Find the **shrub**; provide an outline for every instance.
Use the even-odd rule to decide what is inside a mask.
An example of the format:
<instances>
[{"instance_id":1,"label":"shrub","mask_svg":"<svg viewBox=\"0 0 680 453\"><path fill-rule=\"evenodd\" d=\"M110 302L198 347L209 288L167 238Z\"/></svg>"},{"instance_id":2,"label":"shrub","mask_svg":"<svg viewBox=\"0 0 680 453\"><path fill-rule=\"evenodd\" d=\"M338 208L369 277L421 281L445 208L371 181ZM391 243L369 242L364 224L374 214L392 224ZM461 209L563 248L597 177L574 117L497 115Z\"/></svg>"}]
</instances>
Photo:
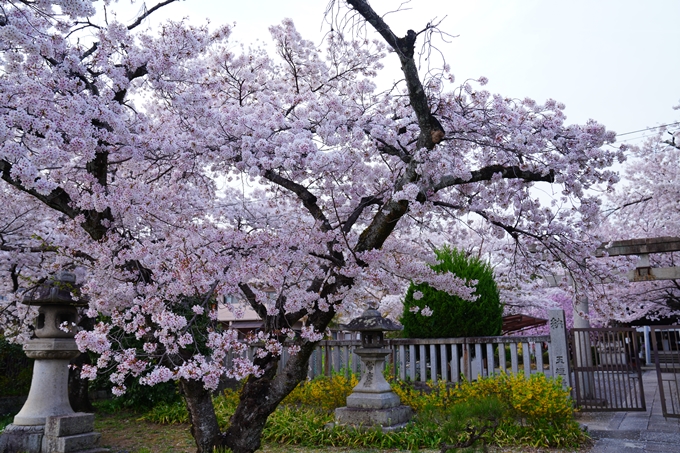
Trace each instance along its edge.
<instances>
[{"instance_id":1,"label":"shrub","mask_svg":"<svg viewBox=\"0 0 680 453\"><path fill-rule=\"evenodd\" d=\"M115 412L121 410L127 410L135 412L143 412L148 411L157 406L164 405L171 405L176 402L182 404L177 384L173 381L165 382L152 386L142 385L135 378L129 377L124 381L127 389L125 394L101 402L96 406L106 412ZM110 390L113 385L108 379L110 372L97 377L92 386L99 389L105 389Z\"/></svg>"},{"instance_id":2,"label":"shrub","mask_svg":"<svg viewBox=\"0 0 680 453\"><path fill-rule=\"evenodd\" d=\"M356 375L350 373L349 377L341 374L336 374L331 377L319 376L310 381L301 383L284 399L283 404L296 405L304 405L312 407L316 407L324 411L332 411L338 407L342 407L346 405L346 398L351 394L352 390L358 383L358 379Z\"/></svg>"},{"instance_id":3,"label":"shrub","mask_svg":"<svg viewBox=\"0 0 680 453\"><path fill-rule=\"evenodd\" d=\"M506 404L510 415L523 425L537 427L543 426L568 427L574 422L572 402L568 391L563 388L560 380L548 378L542 373L532 374L527 380L523 374L503 374L480 379L473 382L463 382L454 390L454 400L458 402L485 397L491 395L496 395Z\"/></svg>"},{"instance_id":4,"label":"shrub","mask_svg":"<svg viewBox=\"0 0 680 453\"><path fill-rule=\"evenodd\" d=\"M450 272L467 281L477 280L475 294L479 297L473 301L467 301L431 287L425 283L410 285L404 300L404 309L401 321L404 327L404 336L408 338L442 338L476 336L492 336L500 334L502 326L502 314L503 308L500 302L499 291L493 277L493 271L489 264L473 257L468 257L464 252L445 247L435 252L438 263L431 268L439 273ZM419 311L428 306L434 313L430 316L424 316ZM416 300L413 295L417 291L422 292L422 298Z\"/></svg>"},{"instance_id":5,"label":"shrub","mask_svg":"<svg viewBox=\"0 0 680 453\"><path fill-rule=\"evenodd\" d=\"M444 453L451 449L455 449L472 447L479 442L483 444L489 443L498 427L506 415L507 409L496 394L482 397L459 402L446 411L434 411L427 409L423 415L423 419L432 418L440 430L442 435L441 452Z\"/></svg>"},{"instance_id":6,"label":"shrub","mask_svg":"<svg viewBox=\"0 0 680 453\"><path fill-rule=\"evenodd\" d=\"M402 404L409 406L416 412L420 412L427 410L444 411L453 404L455 395L455 388L443 381L439 381L435 384L430 381L427 384L425 391L417 389L408 381L396 381L392 383L393 391L399 396Z\"/></svg>"}]
</instances>

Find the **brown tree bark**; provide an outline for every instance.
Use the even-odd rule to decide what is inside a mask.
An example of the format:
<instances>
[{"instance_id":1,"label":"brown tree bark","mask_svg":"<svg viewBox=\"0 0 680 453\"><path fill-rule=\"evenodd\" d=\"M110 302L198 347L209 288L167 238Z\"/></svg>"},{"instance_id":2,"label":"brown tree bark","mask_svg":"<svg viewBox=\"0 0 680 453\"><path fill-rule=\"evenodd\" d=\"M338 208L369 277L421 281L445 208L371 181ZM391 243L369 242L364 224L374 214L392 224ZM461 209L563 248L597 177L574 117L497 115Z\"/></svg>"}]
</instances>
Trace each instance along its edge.
<instances>
[{"instance_id":1,"label":"brown tree bark","mask_svg":"<svg viewBox=\"0 0 680 453\"><path fill-rule=\"evenodd\" d=\"M222 436L220 445L228 447L235 453L253 453L260 447L262 432L269 416L273 413L284 398L307 376L309 359L317 344L303 340L300 351L289 359L284 368L277 372L278 357L269 356L254 362L264 370L263 376L257 377L251 376L246 382L240 394L240 402L230 421L230 426ZM309 317L316 330L323 331L334 317L334 312L330 310L326 312L317 312Z\"/></svg>"},{"instance_id":2,"label":"brown tree bark","mask_svg":"<svg viewBox=\"0 0 680 453\"><path fill-rule=\"evenodd\" d=\"M197 447L197 453L212 453L214 448L218 443L220 433L210 391L205 389L202 382L193 380L180 379L179 383L181 392L184 398L189 415L191 426L191 433L195 440Z\"/></svg>"}]
</instances>

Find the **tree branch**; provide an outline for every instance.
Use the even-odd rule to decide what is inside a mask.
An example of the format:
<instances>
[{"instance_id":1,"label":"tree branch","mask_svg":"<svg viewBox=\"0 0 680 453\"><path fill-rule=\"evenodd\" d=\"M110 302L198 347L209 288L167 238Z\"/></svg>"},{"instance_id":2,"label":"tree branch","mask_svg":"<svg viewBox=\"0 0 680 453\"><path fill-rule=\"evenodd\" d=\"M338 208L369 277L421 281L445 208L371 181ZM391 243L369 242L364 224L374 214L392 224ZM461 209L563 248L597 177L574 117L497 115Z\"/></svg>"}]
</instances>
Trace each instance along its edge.
<instances>
[{"instance_id":1,"label":"tree branch","mask_svg":"<svg viewBox=\"0 0 680 453\"><path fill-rule=\"evenodd\" d=\"M382 197L368 196L370 197L363 197L357 207L353 211L344 223L342 229L343 233L348 233L351 229L362 213L365 208L371 205L381 205L383 201Z\"/></svg>"},{"instance_id":2,"label":"tree branch","mask_svg":"<svg viewBox=\"0 0 680 453\"><path fill-rule=\"evenodd\" d=\"M418 141L418 148L423 148L431 149L444 138L445 132L438 120L433 116L423 87L419 77L416 63L414 59L415 44L417 35L413 30L409 30L404 38L397 38L390 28L371 7L366 0L346 0L383 38L395 51L400 59L409 95L411 105L416 115L421 132Z\"/></svg>"},{"instance_id":3,"label":"tree branch","mask_svg":"<svg viewBox=\"0 0 680 453\"><path fill-rule=\"evenodd\" d=\"M468 179L450 176L444 176L433 188L434 191L438 191L448 187L464 184L491 180L495 174L500 174L502 179L521 179L536 182L542 181L552 183L555 181L555 175L553 169L546 173L523 170L517 166L490 165L481 169L471 172L471 177Z\"/></svg>"},{"instance_id":4,"label":"tree branch","mask_svg":"<svg viewBox=\"0 0 680 453\"><path fill-rule=\"evenodd\" d=\"M313 218L321 223L322 227L322 231L326 232L332 229L330 223L317 203L317 197L302 185L285 178L271 170L266 170L263 175L268 180L296 194Z\"/></svg>"},{"instance_id":5,"label":"tree branch","mask_svg":"<svg viewBox=\"0 0 680 453\"><path fill-rule=\"evenodd\" d=\"M94 210L81 210L73 207L71 197L59 186L46 195L40 193L33 189L26 188L22 183L11 176L12 164L4 160L0 160L0 171L2 179L13 186L22 191L29 194L49 207L58 211L73 219L82 214L86 219L80 224L93 239L98 240L102 239L107 231L107 227L103 227L103 220L114 220L109 207L101 212Z\"/></svg>"},{"instance_id":6,"label":"tree branch","mask_svg":"<svg viewBox=\"0 0 680 453\"><path fill-rule=\"evenodd\" d=\"M166 0L159 3L154 6L150 9L146 9L146 6L144 12L131 24L126 29L131 30L138 26L148 17L153 13L164 6L165 6L178 0Z\"/></svg>"}]
</instances>

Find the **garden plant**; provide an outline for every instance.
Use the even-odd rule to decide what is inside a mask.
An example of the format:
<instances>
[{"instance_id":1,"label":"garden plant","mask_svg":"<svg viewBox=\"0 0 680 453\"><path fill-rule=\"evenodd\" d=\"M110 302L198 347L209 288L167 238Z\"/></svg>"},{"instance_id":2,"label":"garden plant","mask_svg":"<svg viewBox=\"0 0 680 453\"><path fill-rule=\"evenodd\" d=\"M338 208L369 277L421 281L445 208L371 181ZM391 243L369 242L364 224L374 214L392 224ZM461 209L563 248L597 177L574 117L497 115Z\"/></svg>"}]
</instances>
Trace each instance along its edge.
<instances>
[{"instance_id":1,"label":"garden plant","mask_svg":"<svg viewBox=\"0 0 680 453\"><path fill-rule=\"evenodd\" d=\"M442 382L435 384L429 382L426 390L417 390L410 382L393 381L392 386L404 404L411 406L416 412L415 419L401 431L384 433L380 429L356 430L334 425L333 409L341 406L359 380L353 374L336 374L331 377L321 376L301 384L288 396L270 418L263 432L263 441L270 443L296 445L310 447L338 447L415 450L423 448L435 449L456 448L485 444L501 446L566 447L576 448L584 444L588 438L574 419L570 397L559 381L547 378L541 373L533 374L527 379L522 373L515 375L501 374L471 382L465 381L456 386ZM188 423L188 413L181 403L159 405L143 415L143 419L165 424ZM239 400L238 391L228 390L213 398L220 426L226 426Z\"/></svg>"}]
</instances>

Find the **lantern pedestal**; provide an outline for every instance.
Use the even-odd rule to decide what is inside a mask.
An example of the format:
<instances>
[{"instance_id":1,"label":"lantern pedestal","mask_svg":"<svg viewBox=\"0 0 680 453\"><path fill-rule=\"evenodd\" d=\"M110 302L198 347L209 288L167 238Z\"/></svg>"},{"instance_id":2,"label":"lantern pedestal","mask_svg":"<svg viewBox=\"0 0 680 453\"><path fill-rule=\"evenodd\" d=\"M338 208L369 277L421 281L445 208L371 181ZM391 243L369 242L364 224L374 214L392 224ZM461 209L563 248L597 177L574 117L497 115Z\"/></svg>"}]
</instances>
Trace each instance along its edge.
<instances>
[{"instance_id":1,"label":"lantern pedestal","mask_svg":"<svg viewBox=\"0 0 680 453\"><path fill-rule=\"evenodd\" d=\"M80 354L73 338L42 338L30 340L24 347L24 351L29 358L35 359L31 385L28 397L22 409L14 418L13 425L45 425L47 417L57 415L70 415L74 414L68 399L68 379L69 361Z\"/></svg>"},{"instance_id":2,"label":"lantern pedestal","mask_svg":"<svg viewBox=\"0 0 680 453\"><path fill-rule=\"evenodd\" d=\"M383 374L385 359L390 353L390 349L360 348L354 351L361 359L364 364L364 371L360 381L346 401L347 406L335 409L335 415L336 423L357 428L368 428L379 426L386 432L401 429L412 418L412 409L408 406L401 405L400 398L391 389Z\"/></svg>"}]
</instances>

